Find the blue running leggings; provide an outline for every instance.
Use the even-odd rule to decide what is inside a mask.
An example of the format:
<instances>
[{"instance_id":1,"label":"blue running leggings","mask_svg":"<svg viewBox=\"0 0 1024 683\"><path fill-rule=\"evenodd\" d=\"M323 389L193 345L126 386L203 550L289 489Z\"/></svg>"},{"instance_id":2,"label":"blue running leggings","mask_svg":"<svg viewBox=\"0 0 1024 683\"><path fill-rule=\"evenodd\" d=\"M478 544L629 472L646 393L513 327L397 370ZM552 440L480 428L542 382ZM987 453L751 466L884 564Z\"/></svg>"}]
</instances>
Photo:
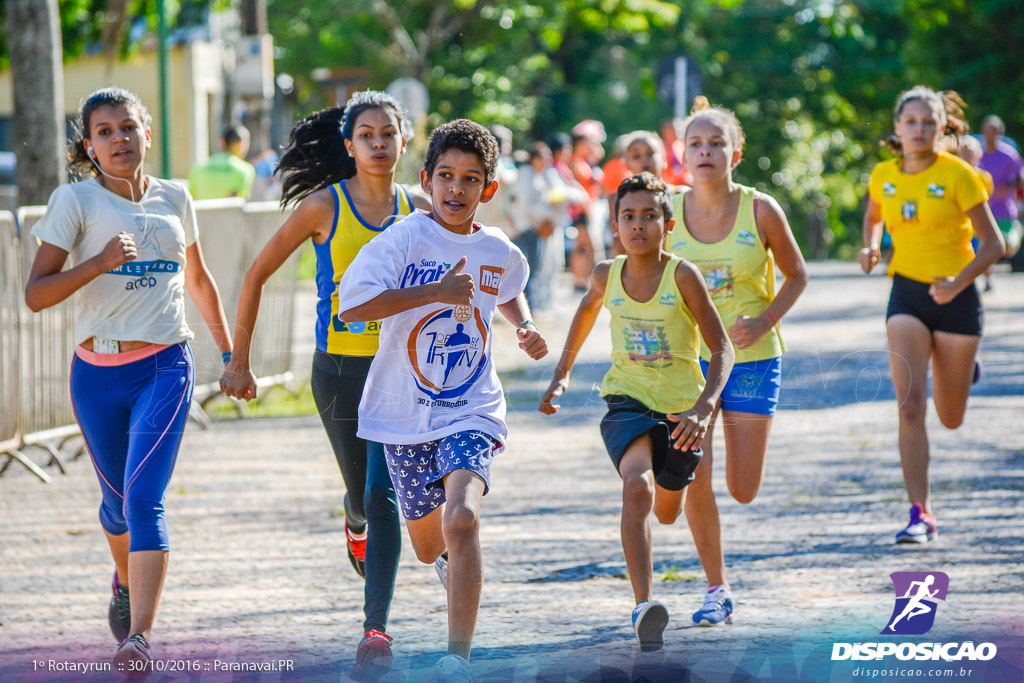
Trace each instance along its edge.
<instances>
[{"instance_id":1,"label":"blue running leggings","mask_svg":"<svg viewBox=\"0 0 1024 683\"><path fill-rule=\"evenodd\" d=\"M102 527L111 535L130 533L129 551L170 550L163 499L173 468L189 411L194 383L194 361L189 347L183 341L139 360L121 365L101 366L90 363L77 356L73 359L71 374L71 396L74 409L99 479L103 497L99 515Z\"/></svg>"}]
</instances>

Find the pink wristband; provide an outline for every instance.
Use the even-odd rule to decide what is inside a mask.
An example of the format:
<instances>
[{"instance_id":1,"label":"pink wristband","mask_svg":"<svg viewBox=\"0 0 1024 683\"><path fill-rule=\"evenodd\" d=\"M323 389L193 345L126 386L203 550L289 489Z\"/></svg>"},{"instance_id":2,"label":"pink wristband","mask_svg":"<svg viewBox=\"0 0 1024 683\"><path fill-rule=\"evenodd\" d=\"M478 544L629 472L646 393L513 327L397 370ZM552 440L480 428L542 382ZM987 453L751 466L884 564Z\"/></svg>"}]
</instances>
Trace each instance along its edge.
<instances>
[{"instance_id":1,"label":"pink wristband","mask_svg":"<svg viewBox=\"0 0 1024 683\"><path fill-rule=\"evenodd\" d=\"M774 325L777 325L779 322L775 315L768 309L764 309L772 319L774 321Z\"/></svg>"}]
</instances>

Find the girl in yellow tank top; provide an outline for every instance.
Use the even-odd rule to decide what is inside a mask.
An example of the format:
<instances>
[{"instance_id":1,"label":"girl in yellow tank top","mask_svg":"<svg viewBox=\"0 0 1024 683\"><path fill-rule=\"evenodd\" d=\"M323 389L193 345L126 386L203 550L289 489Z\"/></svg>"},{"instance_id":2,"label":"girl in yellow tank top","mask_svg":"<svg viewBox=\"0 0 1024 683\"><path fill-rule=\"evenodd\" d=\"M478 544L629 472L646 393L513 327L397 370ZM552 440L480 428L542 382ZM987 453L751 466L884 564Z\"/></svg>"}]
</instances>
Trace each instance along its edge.
<instances>
[{"instance_id":1,"label":"girl in yellow tank top","mask_svg":"<svg viewBox=\"0 0 1024 683\"><path fill-rule=\"evenodd\" d=\"M370 363L377 348L377 323L347 326L337 318L337 283L359 249L401 215L409 214L414 207L409 193L394 182L396 167L413 129L402 106L392 97L377 91L358 92L342 108L327 109L307 117L293 129L289 145L278 167L284 177L282 206L298 205L257 257L246 276L238 306L235 338L236 348L220 382L224 393L248 400L256 396L256 382L247 361L263 283L309 238L317 255L317 344L311 374L313 395L345 483L345 532L349 558L356 572L365 578L363 636L358 645L353 679L384 672L391 666L391 637L386 634L387 618L393 594L400 550L401 534L396 498L381 445L357 438L358 406ZM374 553L366 553L368 543L375 547ZM431 208L425 200L419 208Z\"/></svg>"},{"instance_id":2,"label":"girl in yellow tank top","mask_svg":"<svg viewBox=\"0 0 1024 683\"><path fill-rule=\"evenodd\" d=\"M742 158L743 131L736 117L726 109L710 107L704 98L699 98L693 114L684 122L685 164L693 176L693 188L674 199L677 227L666 242L671 252L699 266L736 350L736 363L714 412L712 427L701 445L705 453L686 501L686 513L709 585L700 609L692 615L695 625L715 625L732 622L733 600L726 580L717 509L711 485L712 431L719 412L725 413L726 475L731 495L742 503L752 502L762 483L771 424L781 385L781 358L784 348L777 325L804 289L808 278L805 264L783 213L773 198L732 182L732 171ZM777 293L774 287L776 263L785 278Z\"/></svg>"}]
</instances>

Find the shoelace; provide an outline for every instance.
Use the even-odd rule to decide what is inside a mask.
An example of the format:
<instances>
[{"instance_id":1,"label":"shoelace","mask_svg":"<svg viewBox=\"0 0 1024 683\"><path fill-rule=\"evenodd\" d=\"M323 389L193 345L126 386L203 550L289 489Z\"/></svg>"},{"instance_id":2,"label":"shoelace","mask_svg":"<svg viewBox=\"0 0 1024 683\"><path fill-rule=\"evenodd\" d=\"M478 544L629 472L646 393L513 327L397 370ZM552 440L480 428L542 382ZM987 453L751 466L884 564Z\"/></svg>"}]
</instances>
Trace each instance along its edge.
<instances>
[{"instance_id":1,"label":"shoelace","mask_svg":"<svg viewBox=\"0 0 1024 683\"><path fill-rule=\"evenodd\" d=\"M140 647L144 651L148 652L150 647L148 642L142 634L137 633L128 638L122 643L122 647L130 642Z\"/></svg>"},{"instance_id":2,"label":"shoelace","mask_svg":"<svg viewBox=\"0 0 1024 683\"><path fill-rule=\"evenodd\" d=\"M130 602L128 590L119 585L115 599L115 606L117 613L118 619L122 620L126 620L130 619Z\"/></svg>"},{"instance_id":3,"label":"shoelace","mask_svg":"<svg viewBox=\"0 0 1024 683\"><path fill-rule=\"evenodd\" d=\"M716 611L722 608L728 596L721 591L713 593L707 593L704 598L702 609L701 612Z\"/></svg>"}]
</instances>

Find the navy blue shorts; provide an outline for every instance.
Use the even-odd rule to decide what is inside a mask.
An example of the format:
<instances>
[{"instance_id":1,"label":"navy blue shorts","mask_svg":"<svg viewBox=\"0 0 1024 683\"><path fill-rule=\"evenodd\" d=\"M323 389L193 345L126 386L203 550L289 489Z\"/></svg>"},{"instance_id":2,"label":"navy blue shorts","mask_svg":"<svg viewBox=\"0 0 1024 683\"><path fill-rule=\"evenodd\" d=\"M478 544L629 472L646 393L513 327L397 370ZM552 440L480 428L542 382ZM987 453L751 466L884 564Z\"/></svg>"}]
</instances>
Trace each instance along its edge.
<instances>
[{"instance_id":1,"label":"navy blue shorts","mask_svg":"<svg viewBox=\"0 0 1024 683\"><path fill-rule=\"evenodd\" d=\"M781 357L734 364L721 395L721 410L767 415L775 415L781 388ZM707 375L708 363L701 358L700 363L703 374Z\"/></svg>"},{"instance_id":2,"label":"navy blue shorts","mask_svg":"<svg viewBox=\"0 0 1024 683\"><path fill-rule=\"evenodd\" d=\"M455 434L433 441L410 445L384 444L384 452L402 515L406 519L420 519L445 503L446 498L442 479L456 469L465 469L473 472L482 478L485 484L485 495L489 487L490 469L498 442L483 432L475 430Z\"/></svg>"},{"instance_id":3,"label":"navy blue shorts","mask_svg":"<svg viewBox=\"0 0 1024 683\"><path fill-rule=\"evenodd\" d=\"M681 451L672 447L670 436L678 423L668 420L665 414L654 411L641 402L629 396L612 394L604 397L609 409L602 419L600 429L608 453L617 471L627 448L637 439L649 434L652 447L652 467L657 485L667 490L676 491L681 490L693 480L695 470L702 456L701 448L690 451Z\"/></svg>"},{"instance_id":4,"label":"navy blue shorts","mask_svg":"<svg viewBox=\"0 0 1024 683\"><path fill-rule=\"evenodd\" d=\"M886 320L895 315L909 315L919 320L933 333L937 331L973 336L981 336L984 316L983 305L976 286L973 282L947 304L937 304L929 293L930 284L908 278L894 273L892 288L887 310Z\"/></svg>"}]
</instances>

